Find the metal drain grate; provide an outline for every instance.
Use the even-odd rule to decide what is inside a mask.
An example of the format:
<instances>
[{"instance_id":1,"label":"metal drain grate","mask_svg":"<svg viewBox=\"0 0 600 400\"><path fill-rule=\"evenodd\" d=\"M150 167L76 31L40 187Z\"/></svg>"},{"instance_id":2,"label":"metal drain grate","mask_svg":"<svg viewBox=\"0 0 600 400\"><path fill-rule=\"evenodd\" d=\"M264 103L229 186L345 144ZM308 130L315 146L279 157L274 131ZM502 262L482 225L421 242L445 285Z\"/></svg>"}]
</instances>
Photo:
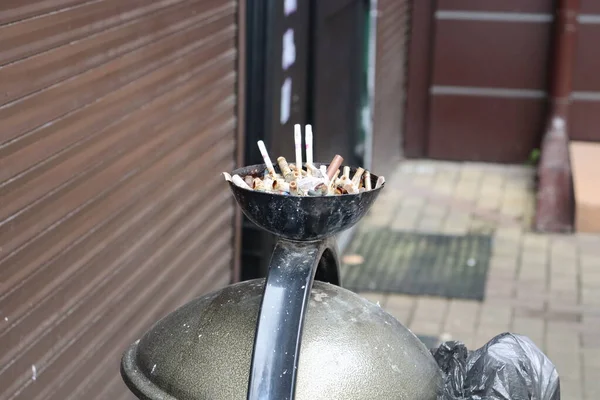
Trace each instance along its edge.
<instances>
[{"instance_id":1,"label":"metal drain grate","mask_svg":"<svg viewBox=\"0 0 600 400\"><path fill-rule=\"evenodd\" d=\"M485 284L491 252L491 236L475 234L462 236L400 232L384 229L376 229L368 228L358 232L349 247L347 252L362 256L364 260L363 264L353 265L343 264L341 270L343 287L355 291L371 291L390 292L414 295L427 295L444 297L483 300L485 289Z\"/></svg>"}]
</instances>

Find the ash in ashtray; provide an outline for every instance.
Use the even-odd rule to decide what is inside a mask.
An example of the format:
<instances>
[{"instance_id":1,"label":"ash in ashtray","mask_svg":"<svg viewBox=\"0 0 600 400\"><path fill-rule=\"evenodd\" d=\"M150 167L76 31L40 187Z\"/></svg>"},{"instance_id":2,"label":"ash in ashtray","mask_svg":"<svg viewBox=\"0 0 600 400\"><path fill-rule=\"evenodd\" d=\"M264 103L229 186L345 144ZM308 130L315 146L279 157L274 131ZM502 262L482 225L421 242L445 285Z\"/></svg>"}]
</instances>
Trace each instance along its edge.
<instances>
[{"instance_id":1,"label":"ash in ashtray","mask_svg":"<svg viewBox=\"0 0 600 400\"><path fill-rule=\"evenodd\" d=\"M385 181L384 177L379 177L374 186L372 180L370 172L360 167L350 177L350 167L345 166L339 171L344 158L337 154L328 166L322 164L318 169L313 163L313 144L312 128L309 124L305 127L306 163L302 163L301 138L301 125L295 124L295 150L296 160L295 164L291 164L283 157L277 157L278 173L274 168L263 141L257 142L266 166L265 171L256 171L245 176L231 175L226 172L223 173L226 179L245 189L282 195L303 196L328 196L348 194L355 194L379 188Z\"/></svg>"}]
</instances>

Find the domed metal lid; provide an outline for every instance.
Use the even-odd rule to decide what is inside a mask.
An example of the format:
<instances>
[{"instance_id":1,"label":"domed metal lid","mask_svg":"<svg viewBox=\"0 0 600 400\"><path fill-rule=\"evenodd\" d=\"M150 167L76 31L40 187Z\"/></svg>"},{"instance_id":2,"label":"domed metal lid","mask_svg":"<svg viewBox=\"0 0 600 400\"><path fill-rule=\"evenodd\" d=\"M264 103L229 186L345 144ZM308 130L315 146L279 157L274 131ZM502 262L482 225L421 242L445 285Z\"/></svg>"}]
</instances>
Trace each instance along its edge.
<instances>
[{"instance_id":1,"label":"domed metal lid","mask_svg":"<svg viewBox=\"0 0 600 400\"><path fill-rule=\"evenodd\" d=\"M412 332L380 308L348 290L315 280L303 332L296 388L296 400L343 399L380 399L435 400L441 384L441 374L431 354ZM192 400L211 399L246 400L253 343L264 280L254 280L233 285L190 302L158 322L137 342L132 345L124 355L121 368L123 377L130 389L141 399ZM280 356L279 349L273 348L273 357ZM281 371L282 375L291 371Z\"/></svg>"}]
</instances>

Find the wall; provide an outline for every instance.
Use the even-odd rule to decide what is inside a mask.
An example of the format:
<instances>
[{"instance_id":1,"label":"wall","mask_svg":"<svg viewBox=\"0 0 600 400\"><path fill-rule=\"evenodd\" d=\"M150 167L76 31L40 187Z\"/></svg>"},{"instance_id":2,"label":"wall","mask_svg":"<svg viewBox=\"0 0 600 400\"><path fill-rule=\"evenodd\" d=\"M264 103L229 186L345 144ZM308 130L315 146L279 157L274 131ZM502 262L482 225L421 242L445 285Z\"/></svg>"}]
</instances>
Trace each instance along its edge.
<instances>
[{"instance_id":1,"label":"wall","mask_svg":"<svg viewBox=\"0 0 600 400\"><path fill-rule=\"evenodd\" d=\"M581 8L578 20L578 32L573 87L572 102L570 112L570 121L569 134L572 140L600 141L600 96L600 58L600 53L597 48L600 40L600 3L596 0L581 0Z\"/></svg>"},{"instance_id":2,"label":"wall","mask_svg":"<svg viewBox=\"0 0 600 400\"><path fill-rule=\"evenodd\" d=\"M411 4L410 0L378 0L377 10L378 14L376 33L376 64L373 138L372 151L373 155L372 164L372 170L379 175L389 175L401 157L403 134L407 57Z\"/></svg>"},{"instance_id":3,"label":"wall","mask_svg":"<svg viewBox=\"0 0 600 400\"><path fill-rule=\"evenodd\" d=\"M54 0L38 2L0 2L0 269L0 399L45 400L131 398L119 376L119 362L123 349L159 318L191 298L228 283L231 277L234 203L219 173L234 166L236 139L237 3L223 0L110 0L100 1Z\"/></svg>"}]
</instances>

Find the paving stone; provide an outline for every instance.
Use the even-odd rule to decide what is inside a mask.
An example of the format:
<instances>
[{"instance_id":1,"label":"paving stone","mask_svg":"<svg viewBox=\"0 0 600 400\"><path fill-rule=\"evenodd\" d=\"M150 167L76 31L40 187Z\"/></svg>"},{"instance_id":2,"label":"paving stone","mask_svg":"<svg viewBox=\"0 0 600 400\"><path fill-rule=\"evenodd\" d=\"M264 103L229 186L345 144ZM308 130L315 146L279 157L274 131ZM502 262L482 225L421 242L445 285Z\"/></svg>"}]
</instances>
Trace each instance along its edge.
<instances>
[{"instance_id":1,"label":"paving stone","mask_svg":"<svg viewBox=\"0 0 600 400\"><path fill-rule=\"evenodd\" d=\"M546 296L542 293L534 288L532 289L525 286L523 287L517 288L517 294L516 299L520 304L522 309L541 311L545 309L546 303Z\"/></svg>"},{"instance_id":2,"label":"paving stone","mask_svg":"<svg viewBox=\"0 0 600 400\"><path fill-rule=\"evenodd\" d=\"M600 256L592 255L593 256L582 254L579 258L579 262L582 269L582 270L589 271L593 271L597 272L600 271Z\"/></svg>"},{"instance_id":3,"label":"paving stone","mask_svg":"<svg viewBox=\"0 0 600 400\"><path fill-rule=\"evenodd\" d=\"M528 251L534 252L547 249L549 244L549 238L545 235L528 232L523 234L523 248Z\"/></svg>"},{"instance_id":4,"label":"paving stone","mask_svg":"<svg viewBox=\"0 0 600 400\"><path fill-rule=\"evenodd\" d=\"M583 400L583 383L581 379L573 379L563 378L559 373L560 379L560 384L561 398L567 400Z\"/></svg>"},{"instance_id":5,"label":"paving stone","mask_svg":"<svg viewBox=\"0 0 600 400\"><path fill-rule=\"evenodd\" d=\"M548 252L544 250L533 249L529 249L525 249L521 254L521 264L525 266L533 265L540 266L546 266L549 260Z\"/></svg>"},{"instance_id":6,"label":"paving stone","mask_svg":"<svg viewBox=\"0 0 600 400\"><path fill-rule=\"evenodd\" d=\"M511 327L513 310L510 306L503 303L496 303L484 302L481 306L479 317L479 325L483 330L504 331L508 331Z\"/></svg>"},{"instance_id":7,"label":"paving stone","mask_svg":"<svg viewBox=\"0 0 600 400\"><path fill-rule=\"evenodd\" d=\"M503 333L507 332L507 330L502 330L491 328L484 329L480 327L475 334L474 341L474 345L473 349L477 349L483 346L496 336Z\"/></svg>"},{"instance_id":8,"label":"paving stone","mask_svg":"<svg viewBox=\"0 0 600 400\"><path fill-rule=\"evenodd\" d=\"M394 217L391 223L388 217L387 222L393 230L407 231L411 231L415 229L419 221L419 213L415 212L414 214L404 213L400 213Z\"/></svg>"},{"instance_id":9,"label":"paving stone","mask_svg":"<svg viewBox=\"0 0 600 400\"><path fill-rule=\"evenodd\" d=\"M516 273L518 265L518 254L513 254L511 255L505 254L501 255L493 255L490 259L490 270L496 269L500 269L505 270L512 271Z\"/></svg>"},{"instance_id":10,"label":"paving stone","mask_svg":"<svg viewBox=\"0 0 600 400\"><path fill-rule=\"evenodd\" d=\"M416 304L416 297L412 296L401 295L395 294L389 294L387 298L385 306L385 310L401 322L407 326L409 325L411 317L414 312Z\"/></svg>"},{"instance_id":11,"label":"paving stone","mask_svg":"<svg viewBox=\"0 0 600 400\"><path fill-rule=\"evenodd\" d=\"M513 282L516 278L516 270L497 268L489 268L487 277L488 281L493 282L497 280L504 281L508 281Z\"/></svg>"},{"instance_id":12,"label":"paving stone","mask_svg":"<svg viewBox=\"0 0 600 400\"><path fill-rule=\"evenodd\" d=\"M577 357L578 359L581 348L580 338L578 332L553 332L550 328L547 331L545 346L546 350L555 354L565 354L562 358Z\"/></svg>"},{"instance_id":13,"label":"paving stone","mask_svg":"<svg viewBox=\"0 0 600 400\"><path fill-rule=\"evenodd\" d=\"M600 369L600 349L586 349L582 351L583 363L585 370L592 369Z\"/></svg>"},{"instance_id":14,"label":"paving stone","mask_svg":"<svg viewBox=\"0 0 600 400\"><path fill-rule=\"evenodd\" d=\"M434 217L443 218L448 214L449 208L446 204L440 204L429 202L424 207L421 214L425 217Z\"/></svg>"},{"instance_id":15,"label":"paving stone","mask_svg":"<svg viewBox=\"0 0 600 400\"><path fill-rule=\"evenodd\" d=\"M576 275L579 270L578 262L576 259L572 259L559 257L551 256L549 266L550 266L550 270L552 274L566 275Z\"/></svg>"},{"instance_id":16,"label":"paving stone","mask_svg":"<svg viewBox=\"0 0 600 400\"><path fill-rule=\"evenodd\" d=\"M448 302L447 300L428 297L419 297L417 301L413 318L410 326L413 331L424 334L440 334L448 306Z\"/></svg>"},{"instance_id":17,"label":"paving stone","mask_svg":"<svg viewBox=\"0 0 600 400\"><path fill-rule=\"evenodd\" d=\"M418 320L413 320L409 327L412 332L416 334L421 334L425 335L438 336L441 334L441 323L437 323L433 322Z\"/></svg>"},{"instance_id":18,"label":"paving stone","mask_svg":"<svg viewBox=\"0 0 600 400\"><path fill-rule=\"evenodd\" d=\"M441 228L441 232L445 234L460 235L464 235L468 233L469 225L470 222L469 219L459 218L455 218L449 215L444 222Z\"/></svg>"},{"instance_id":19,"label":"paving stone","mask_svg":"<svg viewBox=\"0 0 600 400\"><path fill-rule=\"evenodd\" d=\"M587 351L591 349L595 350L600 349L600 343L599 336L600 338L600 333L596 332L592 333L586 332L582 332L581 336L583 351Z\"/></svg>"},{"instance_id":20,"label":"paving stone","mask_svg":"<svg viewBox=\"0 0 600 400\"><path fill-rule=\"evenodd\" d=\"M600 290L600 271L596 272L589 272L585 271L581 273L581 284L583 288L588 288L594 290Z\"/></svg>"},{"instance_id":21,"label":"paving stone","mask_svg":"<svg viewBox=\"0 0 600 400\"><path fill-rule=\"evenodd\" d=\"M545 329L545 321L542 319L530 318L518 317L513 318L513 324L512 331L523 335L528 336L539 338L543 338Z\"/></svg>"},{"instance_id":22,"label":"paving stone","mask_svg":"<svg viewBox=\"0 0 600 400\"><path fill-rule=\"evenodd\" d=\"M568 353L564 352L554 352L552 347L546 347L546 354L551 361L555 365L562 383L562 379L577 381L581 381L583 377L582 368L582 363L579 354Z\"/></svg>"},{"instance_id":23,"label":"paving stone","mask_svg":"<svg viewBox=\"0 0 600 400\"><path fill-rule=\"evenodd\" d=\"M369 301L374 304L377 304L382 307L385 307L387 299L387 295L385 293L373 292L359 292L358 294Z\"/></svg>"},{"instance_id":24,"label":"paving stone","mask_svg":"<svg viewBox=\"0 0 600 400\"><path fill-rule=\"evenodd\" d=\"M513 297L515 291L514 284L514 280L501 280L497 278L492 275L486 282L486 286L485 295L486 299L509 299Z\"/></svg>"},{"instance_id":25,"label":"paving stone","mask_svg":"<svg viewBox=\"0 0 600 400\"><path fill-rule=\"evenodd\" d=\"M577 293L579 283L576 275L560 275L555 273L550 276L550 289L552 292Z\"/></svg>"},{"instance_id":26,"label":"paving stone","mask_svg":"<svg viewBox=\"0 0 600 400\"><path fill-rule=\"evenodd\" d=\"M522 236L524 231L519 227L515 227L511 226L507 227L503 226L497 229L495 234L496 238L503 240L512 241L516 242L521 243Z\"/></svg>"},{"instance_id":27,"label":"paving stone","mask_svg":"<svg viewBox=\"0 0 600 400\"><path fill-rule=\"evenodd\" d=\"M499 257L506 256L514 256L514 254L518 254L520 250L520 242L515 240L508 240L495 237L494 236L492 244L493 245L492 254Z\"/></svg>"},{"instance_id":28,"label":"paving stone","mask_svg":"<svg viewBox=\"0 0 600 400\"><path fill-rule=\"evenodd\" d=\"M536 202L533 187L535 170L531 167L410 160L399 165L388 182L403 190L386 190L377 202L383 206L373 210L364 220L364 224L388 226L401 230L418 230L463 235L472 230L493 228L493 251L486 283L486 297L484 303L423 297L367 293L366 297L381 304L385 309L417 333L432 336L440 335L464 342L470 350L486 343L496 335L508 331L525 334L555 362L561 378L562 396L565 400L600 399L600 249L600 235L581 234L567 235L549 235L530 232Z\"/></svg>"},{"instance_id":29,"label":"paving stone","mask_svg":"<svg viewBox=\"0 0 600 400\"><path fill-rule=\"evenodd\" d=\"M522 263L520 268L518 272L518 280L521 282L537 282L541 283L545 286L546 282L548 278L548 272L547 268L543 265L531 264Z\"/></svg>"},{"instance_id":30,"label":"paving stone","mask_svg":"<svg viewBox=\"0 0 600 400\"><path fill-rule=\"evenodd\" d=\"M425 218L421 218L416 224L415 231L423 233L439 233L441 229L442 225L444 221L441 217L429 217Z\"/></svg>"},{"instance_id":31,"label":"paving stone","mask_svg":"<svg viewBox=\"0 0 600 400\"><path fill-rule=\"evenodd\" d=\"M594 289L590 289L586 287L584 287L581 291L581 298L582 304L587 305L589 305L600 306L600 291Z\"/></svg>"},{"instance_id":32,"label":"paving stone","mask_svg":"<svg viewBox=\"0 0 600 400\"><path fill-rule=\"evenodd\" d=\"M600 398L600 379L597 377L600 377L600 369L592 368L594 369L586 369L584 372L583 387L584 385L584 394L587 398L585 399L596 400Z\"/></svg>"},{"instance_id":33,"label":"paving stone","mask_svg":"<svg viewBox=\"0 0 600 400\"><path fill-rule=\"evenodd\" d=\"M453 299L450 302L448 311L443 329L444 332L448 332L454 335L459 334L470 337L474 335L480 309L480 303L475 301L470 301Z\"/></svg>"}]
</instances>

